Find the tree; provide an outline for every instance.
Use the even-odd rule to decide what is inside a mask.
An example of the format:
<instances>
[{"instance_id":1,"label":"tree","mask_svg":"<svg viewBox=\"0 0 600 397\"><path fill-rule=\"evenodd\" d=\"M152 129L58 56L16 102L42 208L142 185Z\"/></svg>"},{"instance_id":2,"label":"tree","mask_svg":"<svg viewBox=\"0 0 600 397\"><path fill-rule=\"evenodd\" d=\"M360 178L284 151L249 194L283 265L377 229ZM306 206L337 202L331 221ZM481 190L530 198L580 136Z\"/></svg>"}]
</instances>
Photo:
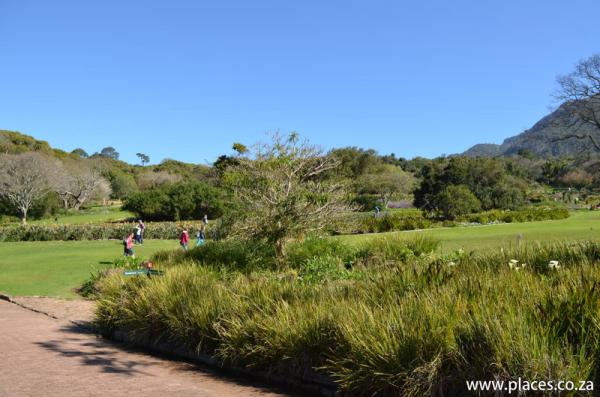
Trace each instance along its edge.
<instances>
[{"instance_id":1,"label":"tree","mask_svg":"<svg viewBox=\"0 0 600 397\"><path fill-rule=\"evenodd\" d=\"M582 60L575 66L575 70L571 73L557 78L559 88L555 95L556 99L564 103L562 106L564 113L562 118L567 120L567 125L573 132L555 140L564 140L573 138L589 140L591 145L600 152L600 143L596 138L600 132L600 54L596 54L586 59Z\"/></svg>"},{"instance_id":2,"label":"tree","mask_svg":"<svg viewBox=\"0 0 600 397\"><path fill-rule=\"evenodd\" d=\"M28 152L18 155L0 155L0 194L19 214L24 225L27 221L27 216L29 211L37 200L44 198L51 190L51 173L54 167L53 161L38 153L32 152Z\"/></svg>"},{"instance_id":3,"label":"tree","mask_svg":"<svg viewBox=\"0 0 600 397\"><path fill-rule=\"evenodd\" d=\"M143 153L136 153L136 155L140 160L142 166L150 162L150 157L147 155Z\"/></svg>"},{"instance_id":4,"label":"tree","mask_svg":"<svg viewBox=\"0 0 600 397\"><path fill-rule=\"evenodd\" d=\"M176 184L153 188L130 195L126 200L123 208L133 212L141 218L148 220L171 221L189 219L201 219L204 214L211 218L220 217L223 212L224 202L222 192L206 183L194 182L184 182Z\"/></svg>"},{"instance_id":5,"label":"tree","mask_svg":"<svg viewBox=\"0 0 600 397\"><path fill-rule=\"evenodd\" d=\"M71 153L76 155L82 158L88 158L89 156L87 152L84 149L80 148L75 148Z\"/></svg>"},{"instance_id":6,"label":"tree","mask_svg":"<svg viewBox=\"0 0 600 397\"><path fill-rule=\"evenodd\" d=\"M391 165L384 165L375 172L368 173L363 175L356 180L356 191L360 194L366 194L375 195L380 202L383 208L387 208L390 199L395 195L406 195L412 190L414 182L414 178L409 174L405 172L399 167Z\"/></svg>"},{"instance_id":7,"label":"tree","mask_svg":"<svg viewBox=\"0 0 600 397\"><path fill-rule=\"evenodd\" d=\"M114 160L118 160L119 158L119 154L114 147L104 147L100 152L99 156L110 158Z\"/></svg>"},{"instance_id":8,"label":"tree","mask_svg":"<svg viewBox=\"0 0 600 397\"><path fill-rule=\"evenodd\" d=\"M161 186L166 185L170 185L181 181L182 177L177 174L173 174L166 171L146 171L138 174L136 178L138 187L143 190Z\"/></svg>"},{"instance_id":9,"label":"tree","mask_svg":"<svg viewBox=\"0 0 600 397\"><path fill-rule=\"evenodd\" d=\"M257 145L244 156L238 156L238 163L227 168L223 177L224 183L235 199L236 205L232 217L234 224L231 232L245 237L264 240L275 245L278 260L284 258L286 245L290 240L311 231L321 230L342 212L351 208L347 202L347 185L342 181L324 177L325 173L336 169L341 162L332 156L325 156L319 148L299 139L297 133L292 133L285 137L278 134L273 134L271 143Z\"/></svg>"},{"instance_id":10,"label":"tree","mask_svg":"<svg viewBox=\"0 0 600 397\"><path fill-rule=\"evenodd\" d=\"M479 211L481 210L481 204L475 195L471 192L467 186L463 185L450 185L437 194L435 199L437 208L441 213L445 219L454 219L460 216Z\"/></svg>"},{"instance_id":11,"label":"tree","mask_svg":"<svg viewBox=\"0 0 600 397\"><path fill-rule=\"evenodd\" d=\"M66 163L57 169L54 176L54 185L56 190L63 202L65 208L73 208L77 210L95 195L98 195L101 190L105 190L108 183L102 175L99 169L92 163L88 161L80 161L72 163Z\"/></svg>"}]
</instances>

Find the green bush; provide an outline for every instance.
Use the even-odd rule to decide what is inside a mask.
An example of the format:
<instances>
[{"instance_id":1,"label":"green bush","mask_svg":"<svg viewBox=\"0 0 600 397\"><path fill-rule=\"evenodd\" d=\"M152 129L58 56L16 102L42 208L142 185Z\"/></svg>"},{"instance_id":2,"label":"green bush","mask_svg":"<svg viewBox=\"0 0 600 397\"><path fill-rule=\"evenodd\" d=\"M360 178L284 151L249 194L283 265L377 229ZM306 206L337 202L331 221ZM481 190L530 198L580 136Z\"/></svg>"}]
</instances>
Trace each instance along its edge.
<instances>
[{"instance_id":1,"label":"green bush","mask_svg":"<svg viewBox=\"0 0 600 397\"><path fill-rule=\"evenodd\" d=\"M475 214L466 215L458 218L458 221L485 224L495 222L513 223L514 222L526 222L548 220L555 220L568 218L571 215L567 209L558 207L532 207L516 211L491 210Z\"/></svg>"},{"instance_id":2,"label":"green bush","mask_svg":"<svg viewBox=\"0 0 600 397\"><path fill-rule=\"evenodd\" d=\"M225 205L221 191L207 184L196 182L183 182L171 185L157 187L130 195L125 201L123 209L133 212L143 219L157 221L174 221L194 219L200 219L206 214L209 218L214 219L221 216Z\"/></svg>"},{"instance_id":3,"label":"green bush","mask_svg":"<svg viewBox=\"0 0 600 397\"><path fill-rule=\"evenodd\" d=\"M468 187L464 185L449 185L437 194L434 200L437 211L446 219L453 220L464 215L481 211L481 203L474 193L470 191Z\"/></svg>"},{"instance_id":4,"label":"green bush","mask_svg":"<svg viewBox=\"0 0 600 397\"><path fill-rule=\"evenodd\" d=\"M225 267L229 270L238 270L246 272L263 268L274 268L276 264L274 246L261 242L256 242L245 240L230 239L230 240L209 241L202 245L192 249L181 256L180 260L190 260L197 263L217 268Z\"/></svg>"},{"instance_id":5,"label":"green bush","mask_svg":"<svg viewBox=\"0 0 600 397\"><path fill-rule=\"evenodd\" d=\"M315 237L310 237L301 242L291 243L286 254L286 260L288 264L293 267L301 266L305 262L314 258L325 257L336 257L345 263L353 260L356 253L356 249L336 239Z\"/></svg>"}]
</instances>

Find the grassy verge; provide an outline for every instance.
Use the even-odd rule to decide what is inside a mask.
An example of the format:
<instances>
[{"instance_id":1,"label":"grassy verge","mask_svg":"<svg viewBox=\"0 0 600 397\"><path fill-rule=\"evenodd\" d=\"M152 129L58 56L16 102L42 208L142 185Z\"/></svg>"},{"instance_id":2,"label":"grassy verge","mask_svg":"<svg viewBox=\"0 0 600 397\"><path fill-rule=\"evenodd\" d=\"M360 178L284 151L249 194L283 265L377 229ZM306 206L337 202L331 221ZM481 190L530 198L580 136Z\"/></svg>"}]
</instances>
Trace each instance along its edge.
<instances>
[{"instance_id":1,"label":"grassy verge","mask_svg":"<svg viewBox=\"0 0 600 397\"><path fill-rule=\"evenodd\" d=\"M78 296L72 291L89 277L91 271L105 267L116 258L122 256L122 245L120 241L110 240L103 241L69 241L0 243L0 291L13 295L36 295L72 298ZM157 251L178 246L177 241L167 240L146 240L145 245L135 248L136 254L143 257L149 257Z\"/></svg>"}]
</instances>

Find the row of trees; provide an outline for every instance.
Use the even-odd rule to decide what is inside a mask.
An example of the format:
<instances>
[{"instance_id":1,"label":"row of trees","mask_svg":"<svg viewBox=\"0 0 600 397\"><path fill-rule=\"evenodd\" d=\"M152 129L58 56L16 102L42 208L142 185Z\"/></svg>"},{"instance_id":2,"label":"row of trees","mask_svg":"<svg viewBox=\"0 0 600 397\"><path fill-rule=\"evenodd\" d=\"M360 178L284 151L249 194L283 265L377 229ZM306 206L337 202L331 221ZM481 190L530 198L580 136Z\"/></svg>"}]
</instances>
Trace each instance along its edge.
<instances>
[{"instance_id":1,"label":"row of trees","mask_svg":"<svg viewBox=\"0 0 600 397\"><path fill-rule=\"evenodd\" d=\"M110 193L110 184L102 175L97 165L90 161L70 161L62 162L56 159L37 152L27 152L19 154L0 154L0 197L4 202L4 206L13 209L15 213L19 215L23 224L26 223L29 211L35 204L53 192L59 196L65 209L78 209L92 198L107 198Z\"/></svg>"}]
</instances>

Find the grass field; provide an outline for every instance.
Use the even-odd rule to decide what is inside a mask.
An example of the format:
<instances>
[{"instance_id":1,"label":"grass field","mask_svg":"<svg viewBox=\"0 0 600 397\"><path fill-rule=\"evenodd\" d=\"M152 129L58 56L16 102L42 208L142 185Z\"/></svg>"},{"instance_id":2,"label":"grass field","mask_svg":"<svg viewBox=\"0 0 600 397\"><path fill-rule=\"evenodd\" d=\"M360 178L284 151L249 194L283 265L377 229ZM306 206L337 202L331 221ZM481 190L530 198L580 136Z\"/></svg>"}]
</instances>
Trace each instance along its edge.
<instances>
[{"instance_id":1,"label":"grass field","mask_svg":"<svg viewBox=\"0 0 600 397\"><path fill-rule=\"evenodd\" d=\"M600 236L600 212L583 210L575 212L569 219L532 222L461 227L428 229L423 231L413 231L345 236L336 237L346 242L359 245L369 239L387 235L396 234L406 235L408 239L416 235L427 235L440 240L442 252L448 252L460 248L467 250L480 250L490 248L494 248L516 244L519 239L522 243L533 242L569 241L586 240L598 240Z\"/></svg>"},{"instance_id":2,"label":"grass field","mask_svg":"<svg viewBox=\"0 0 600 397\"><path fill-rule=\"evenodd\" d=\"M81 285L84 280L89 277L91 271L105 267L122 255L122 245L120 241L112 240L102 241L69 241L0 243L0 291L13 295L36 295L69 298L77 297L73 289ZM158 250L178 247L178 242L170 240L147 240L143 246L134 247L137 257L147 258Z\"/></svg>"}]
</instances>

